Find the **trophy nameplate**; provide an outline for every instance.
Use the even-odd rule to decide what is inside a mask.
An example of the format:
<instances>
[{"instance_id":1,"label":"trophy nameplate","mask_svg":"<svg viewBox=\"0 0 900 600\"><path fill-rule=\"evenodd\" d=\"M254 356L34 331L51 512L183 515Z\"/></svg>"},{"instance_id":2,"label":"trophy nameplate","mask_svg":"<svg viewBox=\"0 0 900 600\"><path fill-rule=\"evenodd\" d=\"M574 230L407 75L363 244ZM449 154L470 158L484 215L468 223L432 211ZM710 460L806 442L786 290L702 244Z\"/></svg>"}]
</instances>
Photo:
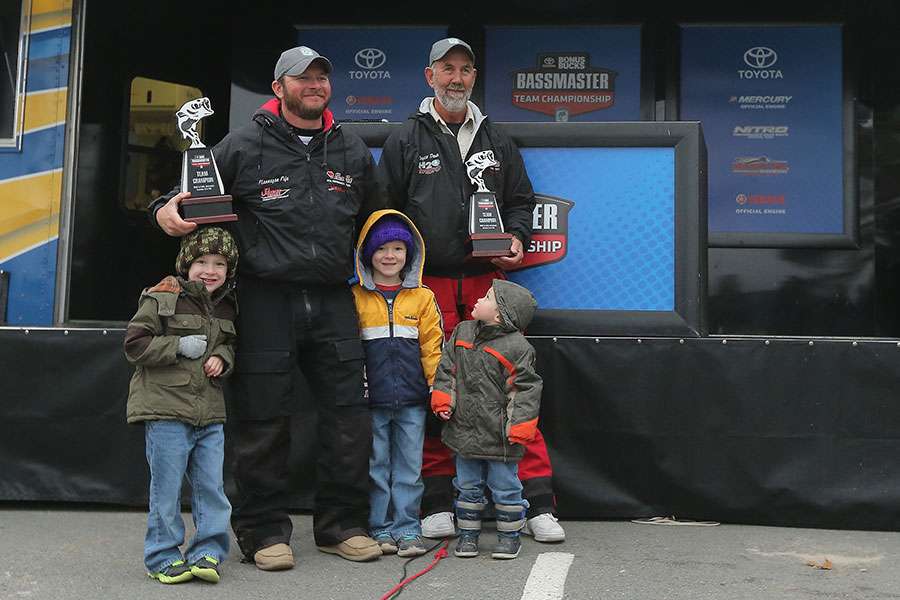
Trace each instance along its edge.
<instances>
[{"instance_id":1,"label":"trophy nameplate","mask_svg":"<svg viewBox=\"0 0 900 600\"><path fill-rule=\"evenodd\" d=\"M467 173L476 190L470 197L468 219L468 236L466 240L467 260L488 260L493 258L511 256L512 234L505 232L495 194L486 188L483 179L483 171L498 164L491 150L475 153L466 161Z\"/></svg>"},{"instance_id":2,"label":"trophy nameplate","mask_svg":"<svg viewBox=\"0 0 900 600\"><path fill-rule=\"evenodd\" d=\"M183 154L181 181L181 190L190 192L192 196L181 201L180 211L184 220L200 224L235 221L239 218L232 211L232 197L224 193L221 178L212 151L202 143L196 129L197 123L204 118L213 114L208 97L186 102L176 114L179 129L184 138L191 140L191 145Z\"/></svg>"}]
</instances>

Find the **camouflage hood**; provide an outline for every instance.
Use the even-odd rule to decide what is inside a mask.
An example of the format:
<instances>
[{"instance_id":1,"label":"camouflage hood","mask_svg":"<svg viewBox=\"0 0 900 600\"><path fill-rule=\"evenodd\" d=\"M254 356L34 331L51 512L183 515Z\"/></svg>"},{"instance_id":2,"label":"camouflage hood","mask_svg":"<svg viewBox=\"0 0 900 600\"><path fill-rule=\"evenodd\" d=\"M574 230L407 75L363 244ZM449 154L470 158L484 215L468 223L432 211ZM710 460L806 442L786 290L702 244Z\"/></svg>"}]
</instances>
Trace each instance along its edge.
<instances>
[{"instance_id":1,"label":"camouflage hood","mask_svg":"<svg viewBox=\"0 0 900 600\"><path fill-rule=\"evenodd\" d=\"M503 329L509 331L515 330L524 331L530 323L534 315L537 305L535 298L529 290L515 283L505 280L495 279L492 285L502 322Z\"/></svg>"}]
</instances>

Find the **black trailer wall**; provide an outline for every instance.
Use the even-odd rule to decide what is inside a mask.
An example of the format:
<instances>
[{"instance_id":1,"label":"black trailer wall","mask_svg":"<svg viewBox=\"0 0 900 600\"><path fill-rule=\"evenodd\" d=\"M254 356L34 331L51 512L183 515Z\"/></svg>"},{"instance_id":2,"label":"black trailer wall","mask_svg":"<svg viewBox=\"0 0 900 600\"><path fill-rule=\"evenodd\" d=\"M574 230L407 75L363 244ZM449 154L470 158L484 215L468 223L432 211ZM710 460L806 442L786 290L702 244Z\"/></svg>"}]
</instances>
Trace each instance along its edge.
<instances>
[{"instance_id":1,"label":"black trailer wall","mask_svg":"<svg viewBox=\"0 0 900 600\"><path fill-rule=\"evenodd\" d=\"M837 341L809 340L630 338L533 338L545 387L541 422L554 466L559 512L565 518L620 518L666 514L736 523L900 530L900 406L895 391L900 383L900 347L896 341ZM0 409L0 500L72 501L143 505L147 497L147 468L143 453L143 428L124 424L124 407L131 370L122 356L122 330L30 331L0 329L0 363L11 366ZM294 422L292 475L294 508L310 509L315 449L311 416Z\"/></svg>"}]
</instances>

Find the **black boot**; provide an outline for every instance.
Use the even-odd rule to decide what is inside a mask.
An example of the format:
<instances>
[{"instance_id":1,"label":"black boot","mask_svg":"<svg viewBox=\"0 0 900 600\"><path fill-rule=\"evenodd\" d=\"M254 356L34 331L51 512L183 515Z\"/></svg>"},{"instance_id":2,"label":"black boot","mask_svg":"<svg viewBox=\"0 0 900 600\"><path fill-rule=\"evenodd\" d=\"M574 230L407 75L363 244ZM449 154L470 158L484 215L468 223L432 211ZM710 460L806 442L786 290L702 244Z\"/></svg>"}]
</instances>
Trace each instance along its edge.
<instances>
[{"instance_id":1,"label":"black boot","mask_svg":"<svg viewBox=\"0 0 900 600\"><path fill-rule=\"evenodd\" d=\"M478 555L478 539L481 528L481 517L486 504L466 502L457 500L455 509L459 531L459 538L454 552L455 556L463 558L474 557Z\"/></svg>"},{"instance_id":2,"label":"black boot","mask_svg":"<svg viewBox=\"0 0 900 600\"><path fill-rule=\"evenodd\" d=\"M492 559L513 559L517 557L521 548L521 543L519 537L519 532L525 524L525 508L518 505L499 505L495 505L498 542L492 553Z\"/></svg>"}]
</instances>

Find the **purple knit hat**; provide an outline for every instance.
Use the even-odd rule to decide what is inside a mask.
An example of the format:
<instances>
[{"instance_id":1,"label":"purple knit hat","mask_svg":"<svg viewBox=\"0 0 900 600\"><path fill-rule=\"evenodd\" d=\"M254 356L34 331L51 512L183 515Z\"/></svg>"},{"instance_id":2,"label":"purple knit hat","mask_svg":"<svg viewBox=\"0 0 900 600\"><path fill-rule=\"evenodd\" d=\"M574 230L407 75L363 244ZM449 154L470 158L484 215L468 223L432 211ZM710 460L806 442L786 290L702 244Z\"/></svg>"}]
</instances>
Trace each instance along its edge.
<instances>
[{"instance_id":1,"label":"purple knit hat","mask_svg":"<svg viewBox=\"0 0 900 600\"><path fill-rule=\"evenodd\" d=\"M370 229L363 245L362 254L364 264L371 265L372 256L378 248L388 242L398 240L405 243L407 250L407 263L409 263L414 255L416 246L408 226L405 221L396 216L385 216L377 221Z\"/></svg>"}]
</instances>

